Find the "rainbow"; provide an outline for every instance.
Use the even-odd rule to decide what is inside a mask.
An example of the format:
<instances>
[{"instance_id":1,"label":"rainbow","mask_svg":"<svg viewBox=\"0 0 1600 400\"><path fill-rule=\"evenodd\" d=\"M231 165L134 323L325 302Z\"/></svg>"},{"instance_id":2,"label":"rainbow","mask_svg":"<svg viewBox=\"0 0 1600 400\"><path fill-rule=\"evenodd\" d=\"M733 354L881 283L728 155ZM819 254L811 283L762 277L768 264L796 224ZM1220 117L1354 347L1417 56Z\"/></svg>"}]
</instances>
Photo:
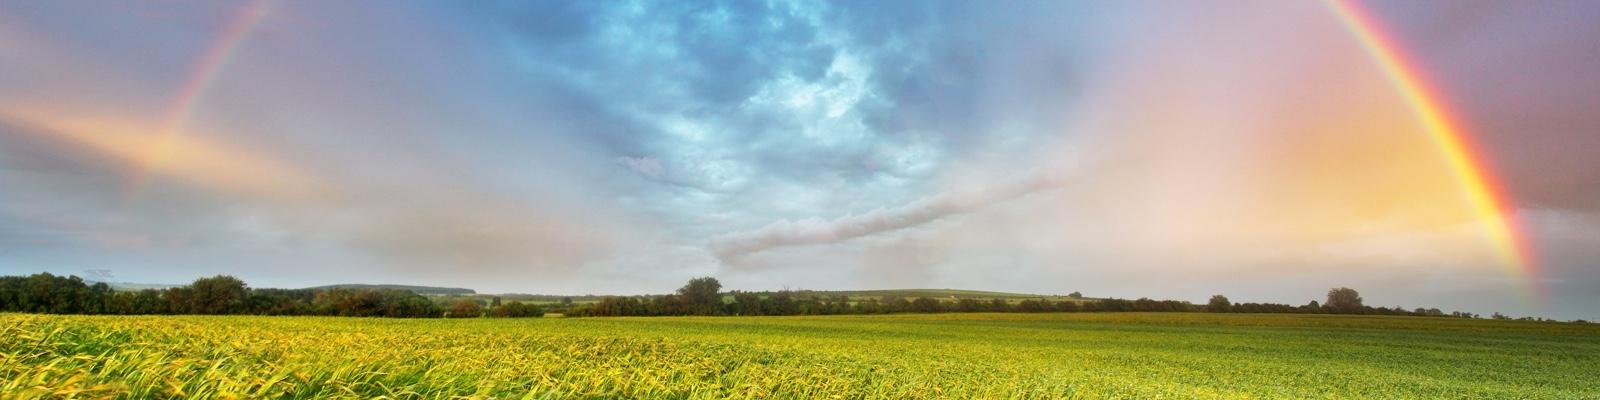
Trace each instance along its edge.
<instances>
[{"instance_id":1,"label":"rainbow","mask_svg":"<svg viewBox=\"0 0 1600 400\"><path fill-rule=\"evenodd\" d=\"M1377 18L1353 0L1327 0L1327 4L1372 58L1414 112L1423 128L1437 146L1460 185L1461 193L1482 222L1498 259L1510 272L1523 278L1538 302L1544 299L1544 290L1537 284L1538 264L1526 234L1515 214L1504 187L1494 175L1490 164L1482 151L1445 107L1440 92L1429 84L1413 61L1405 57L1399 42L1385 31Z\"/></svg>"},{"instance_id":2,"label":"rainbow","mask_svg":"<svg viewBox=\"0 0 1600 400\"><path fill-rule=\"evenodd\" d=\"M212 85L220 71L224 69L238 47L256 27L267 13L272 0L256 0L241 8L215 41L205 51L194 68L184 81L177 95L165 109L154 143L143 164L138 166L131 175L126 192L127 197L135 195L143 185L151 171L171 157L178 140L201 98Z\"/></svg>"}]
</instances>

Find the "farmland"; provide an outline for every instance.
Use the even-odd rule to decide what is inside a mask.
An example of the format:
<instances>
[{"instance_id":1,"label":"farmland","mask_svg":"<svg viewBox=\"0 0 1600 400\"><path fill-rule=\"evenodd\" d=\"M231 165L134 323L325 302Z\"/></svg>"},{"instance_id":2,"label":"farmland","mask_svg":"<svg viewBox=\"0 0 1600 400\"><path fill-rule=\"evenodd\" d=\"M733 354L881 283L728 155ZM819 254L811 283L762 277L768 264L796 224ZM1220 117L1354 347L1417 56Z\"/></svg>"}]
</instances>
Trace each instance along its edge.
<instances>
[{"instance_id":1,"label":"farmland","mask_svg":"<svg viewBox=\"0 0 1600 400\"><path fill-rule=\"evenodd\" d=\"M1441 318L1316 315L1241 315L1186 313L1078 313L1074 314L963 314L796 317L696 317L421 320L319 317L188 316L67 316L0 314L0 393L19 398L54 397L324 397L648 398L1322 398L1600 398L1593 371L1600 371L1600 329L1597 325Z\"/></svg>"}]
</instances>

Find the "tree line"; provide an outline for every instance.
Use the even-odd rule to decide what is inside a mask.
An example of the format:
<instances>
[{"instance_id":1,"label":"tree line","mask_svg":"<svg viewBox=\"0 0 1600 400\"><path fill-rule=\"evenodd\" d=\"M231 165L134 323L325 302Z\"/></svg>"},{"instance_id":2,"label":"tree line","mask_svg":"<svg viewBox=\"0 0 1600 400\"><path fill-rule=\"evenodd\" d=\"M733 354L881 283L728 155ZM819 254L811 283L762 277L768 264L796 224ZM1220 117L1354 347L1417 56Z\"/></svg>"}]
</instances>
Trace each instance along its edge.
<instances>
[{"instance_id":1,"label":"tree line","mask_svg":"<svg viewBox=\"0 0 1600 400\"><path fill-rule=\"evenodd\" d=\"M377 288L286 289L251 288L235 277L223 275L198 279L188 285L163 289L116 291L104 283L89 283L76 276L57 276L46 272L27 276L0 276L0 311L30 313L140 315L166 314L233 315L303 315L412 318L459 317L536 317L544 315L537 305L514 303L485 310L474 299L471 307L458 303L446 308L429 298L408 290Z\"/></svg>"},{"instance_id":2,"label":"tree line","mask_svg":"<svg viewBox=\"0 0 1600 400\"><path fill-rule=\"evenodd\" d=\"M239 279L224 275L198 279L190 284L173 288L118 291L104 283L89 283L76 276L60 276L44 273L27 276L0 276L0 312L136 315L163 314L239 315L299 315L408 318L541 317L548 311L540 305L513 301L504 303L497 296L486 302L477 298L427 297L408 290L384 288L337 288L289 289L251 288ZM752 316L992 312L1017 313L1069 312L1180 312L1346 314L1481 318L1477 313L1444 312L1436 308L1373 307L1365 305L1358 291L1348 288L1330 288L1323 303L1312 301L1304 305L1265 303L1233 303L1224 295L1215 295L1205 304L1194 304L1187 301L1119 298L1088 299L1075 292L1067 300L1053 301L1042 298L1022 300L920 297L910 298L891 294L866 299L812 292L721 292L722 286L714 277L694 278L673 294L652 296L607 296L589 304L573 304L570 300L548 305L551 311L575 317L636 316ZM1512 319L1495 312L1490 319ZM1525 317L1518 320L1545 320Z\"/></svg>"},{"instance_id":3,"label":"tree line","mask_svg":"<svg viewBox=\"0 0 1600 400\"><path fill-rule=\"evenodd\" d=\"M569 316L666 316L721 315L756 316L771 315L831 315L854 314L996 312L1013 313L1082 312L1182 312L1348 314L1480 318L1477 314L1462 312L1444 312L1436 308L1373 307L1365 305L1357 290L1346 288L1329 289L1324 304L1315 301L1299 306L1269 303L1233 303L1224 295L1213 296L1206 304L1195 304L1185 301L1142 298L1131 300L1114 298L1086 299L1076 292L1067 300L1053 301L1043 298L1022 300L961 298L943 299L928 297L909 298L895 295L884 295L876 298L854 299L839 295L802 294L784 291L763 294L733 291L726 297L720 292L721 286L713 277L695 278L674 294L654 296L607 296L592 304L574 306L561 311Z\"/></svg>"}]
</instances>

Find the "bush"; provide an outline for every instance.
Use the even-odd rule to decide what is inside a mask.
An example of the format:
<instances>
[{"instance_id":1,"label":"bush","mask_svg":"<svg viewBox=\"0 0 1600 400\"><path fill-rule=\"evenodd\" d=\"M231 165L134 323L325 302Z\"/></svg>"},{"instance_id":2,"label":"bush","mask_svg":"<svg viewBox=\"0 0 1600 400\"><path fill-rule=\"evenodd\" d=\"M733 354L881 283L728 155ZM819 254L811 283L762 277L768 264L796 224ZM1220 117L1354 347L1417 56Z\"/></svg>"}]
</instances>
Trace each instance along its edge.
<instances>
[{"instance_id":1,"label":"bush","mask_svg":"<svg viewBox=\"0 0 1600 400\"><path fill-rule=\"evenodd\" d=\"M538 305L521 303L513 301L490 310L489 316L493 317L510 318L535 318L543 316L544 312Z\"/></svg>"},{"instance_id":2,"label":"bush","mask_svg":"<svg viewBox=\"0 0 1600 400\"><path fill-rule=\"evenodd\" d=\"M450 318L474 318L483 316L482 306L475 300L470 299L461 299L455 302L450 308L446 316Z\"/></svg>"}]
</instances>

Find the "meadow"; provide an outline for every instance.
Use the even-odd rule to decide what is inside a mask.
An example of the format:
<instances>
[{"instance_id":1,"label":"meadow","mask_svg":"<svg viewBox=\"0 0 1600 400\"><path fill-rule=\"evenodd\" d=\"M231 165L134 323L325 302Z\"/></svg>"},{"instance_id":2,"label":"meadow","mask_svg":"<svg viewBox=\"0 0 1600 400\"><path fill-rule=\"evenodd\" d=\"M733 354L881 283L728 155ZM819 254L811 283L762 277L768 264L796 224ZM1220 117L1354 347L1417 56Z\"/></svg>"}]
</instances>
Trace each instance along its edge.
<instances>
[{"instance_id":1,"label":"meadow","mask_svg":"<svg viewBox=\"0 0 1600 400\"><path fill-rule=\"evenodd\" d=\"M683 317L424 320L322 317L188 316L72 316L0 314L0 393L6 398L372 398L843 398L1600 398L1600 325L1417 317L1171 313L1062 313L1058 314L916 314L804 317Z\"/></svg>"}]
</instances>

